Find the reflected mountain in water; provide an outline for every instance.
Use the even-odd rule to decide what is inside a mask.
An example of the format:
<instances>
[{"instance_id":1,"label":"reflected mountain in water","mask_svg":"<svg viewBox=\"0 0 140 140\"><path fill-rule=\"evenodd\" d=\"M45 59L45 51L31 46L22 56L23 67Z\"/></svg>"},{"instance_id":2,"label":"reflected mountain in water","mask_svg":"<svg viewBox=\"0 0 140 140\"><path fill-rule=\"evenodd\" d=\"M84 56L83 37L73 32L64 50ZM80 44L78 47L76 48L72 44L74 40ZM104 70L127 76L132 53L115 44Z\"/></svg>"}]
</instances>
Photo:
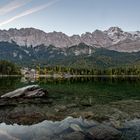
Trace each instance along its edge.
<instances>
[{"instance_id":1,"label":"reflected mountain in water","mask_svg":"<svg viewBox=\"0 0 140 140\"><path fill-rule=\"evenodd\" d=\"M40 140L44 139L45 140L56 139L60 139L62 136L75 131L85 131L92 127L96 125L96 123L92 121L87 122L89 121L84 120L81 118L76 119L69 117L64 120L59 122L45 121L42 122L34 125L29 126L17 125L18 124L11 125L7 125L4 123L0 124L0 130L6 131L8 134L19 139L24 140Z\"/></svg>"},{"instance_id":2,"label":"reflected mountain in water","mask_svg":"<svg viewBox=\"0 0 140 140\"><path fill-rule=\"evenodd\" d=\"M139 140L140 120L135 120L124 123L122 127L118 129L112 127L109 123L105 123L101 124L97 122L93 121L88 121L81 118L75 118L69 117L61 121L55 121L57 122L49 121L44 121L40 123L28 126L13 124L15 125L7 125L4 123L0 124L0 139L9 140L74 140L78 139L79 140L95 140L93 139L101 140L101 138L104 140Z\"/></svg>"}]
</instances>

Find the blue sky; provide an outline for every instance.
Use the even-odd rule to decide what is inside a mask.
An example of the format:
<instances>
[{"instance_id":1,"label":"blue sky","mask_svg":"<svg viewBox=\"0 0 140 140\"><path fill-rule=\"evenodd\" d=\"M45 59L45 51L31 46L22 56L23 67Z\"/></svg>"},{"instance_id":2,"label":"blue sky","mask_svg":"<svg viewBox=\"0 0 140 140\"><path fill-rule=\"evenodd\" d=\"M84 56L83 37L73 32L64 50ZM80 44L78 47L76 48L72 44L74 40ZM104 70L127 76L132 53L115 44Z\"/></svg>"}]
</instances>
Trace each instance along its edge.
<instances>
[{"instance_id":1,"label":"blue sky","mask_svg":"<svg viewBox=\"0 0 140 140\"><path fill-rule=\"evenodd\" d=\"M0 0L0 29L19 28L33 27L46 31L44 32L60 31L65 33L69 35L76 34L80 34L86 32L92 32L96 29L105 30L112 26L120 26L123 30L128 31L140 30L140 20L139 16L140 12L140 0Z\"/></svg>"}]
</instances>

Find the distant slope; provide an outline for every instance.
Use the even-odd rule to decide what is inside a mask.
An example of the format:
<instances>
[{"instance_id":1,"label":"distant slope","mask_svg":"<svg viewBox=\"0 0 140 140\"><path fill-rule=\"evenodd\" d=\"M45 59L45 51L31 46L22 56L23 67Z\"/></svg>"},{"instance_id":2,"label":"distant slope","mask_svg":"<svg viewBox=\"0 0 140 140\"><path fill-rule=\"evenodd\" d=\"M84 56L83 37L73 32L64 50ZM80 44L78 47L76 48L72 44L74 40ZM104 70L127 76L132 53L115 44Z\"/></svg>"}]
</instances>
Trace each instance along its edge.
<instances>
[{"instance_id":1,"label":"distant slope","mask_svg":"<svg viewBox=\"0 0 140 140\"><path fill-rule=\"evenodd\" d=\"M65 48L61 49L53 46L52 45L48 46L41 45L33 48L33 47L28 48L24 46L20 46L14 43L2 42L0 42L0 60L9 60L25 66L38 65L46 65L51 66L56 65L60 65L72 67L77 67L81 68L85 67L96 68L101 68L116 67L130 65L140 65L140 52L129 53L119 52L114 51L105 49L103 48L98 48L91 46L86 45L82 43L78 45L67 48Z\"/></svg>"}]
</instances>

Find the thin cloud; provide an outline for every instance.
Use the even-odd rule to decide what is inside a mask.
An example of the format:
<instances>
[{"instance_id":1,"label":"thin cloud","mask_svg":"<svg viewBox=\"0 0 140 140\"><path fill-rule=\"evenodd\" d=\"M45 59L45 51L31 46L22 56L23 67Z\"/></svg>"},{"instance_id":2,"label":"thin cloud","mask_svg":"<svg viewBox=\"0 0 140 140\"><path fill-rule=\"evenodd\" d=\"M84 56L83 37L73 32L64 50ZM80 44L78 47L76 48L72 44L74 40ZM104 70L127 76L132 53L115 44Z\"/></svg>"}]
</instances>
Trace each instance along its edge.
<instances>
[{"instance_id":1,"label":"thin cloud","mask_svg":"<svg viewBox=\"0 0 140 140\"><path fill-rule=\"evenodd\" d=\"M19 0L12 0L12 1L5 5L0 7L0 15L3 15L13 11L25 5L31 1L32 0L21 0L23 1Z\"/></svg>"},{"instance_id":2,"label":"thin cloud","mask_svg":"<svg viewBox=\"0 0 140 140\"><path fill-rule=\"evenodd\" d=\"M55 0L53 1L52 1L43 5L37 7L24 11L24 12L17 15L5 21L0 22L0 26L2 26L12 22L20 18L34 13L40 11L53 5L57 2L61 0Z\"/></svg>"}]
</instances>

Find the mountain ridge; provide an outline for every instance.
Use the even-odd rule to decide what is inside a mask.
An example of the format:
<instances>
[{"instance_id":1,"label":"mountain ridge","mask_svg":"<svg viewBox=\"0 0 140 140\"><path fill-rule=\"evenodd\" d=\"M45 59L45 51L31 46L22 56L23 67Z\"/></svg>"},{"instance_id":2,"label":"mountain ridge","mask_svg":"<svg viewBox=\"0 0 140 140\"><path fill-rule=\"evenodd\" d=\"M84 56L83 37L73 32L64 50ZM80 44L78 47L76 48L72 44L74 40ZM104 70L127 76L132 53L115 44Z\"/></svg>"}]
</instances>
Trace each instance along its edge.
<instances>
[{"instance_id":1,"label":"mountain ridge","mask_svg":"<svg viewBox=\"0 0 140 140\"><path fill-rule=\"evenodd\" d=\"M103 31L99 30L95 30L94 32L87 32L80 35L75 35L69 36L62 32L55 32L57 31L47 33L41 30L33 28L24 28L18 29L12 28L8 30L0 30L0 42L14 42L18 45L20 46L35 47L43 44L43 45L47 46L52 45L59 48L64 48L69 47L80 44L81 43L98 48L105 48L110 50L114 50L120 52L135 52L140 51L140 31L130 32L126 32L121 29L122 28L116 27L111 27L107 30Z\"/></svg>"}]
</instances>

